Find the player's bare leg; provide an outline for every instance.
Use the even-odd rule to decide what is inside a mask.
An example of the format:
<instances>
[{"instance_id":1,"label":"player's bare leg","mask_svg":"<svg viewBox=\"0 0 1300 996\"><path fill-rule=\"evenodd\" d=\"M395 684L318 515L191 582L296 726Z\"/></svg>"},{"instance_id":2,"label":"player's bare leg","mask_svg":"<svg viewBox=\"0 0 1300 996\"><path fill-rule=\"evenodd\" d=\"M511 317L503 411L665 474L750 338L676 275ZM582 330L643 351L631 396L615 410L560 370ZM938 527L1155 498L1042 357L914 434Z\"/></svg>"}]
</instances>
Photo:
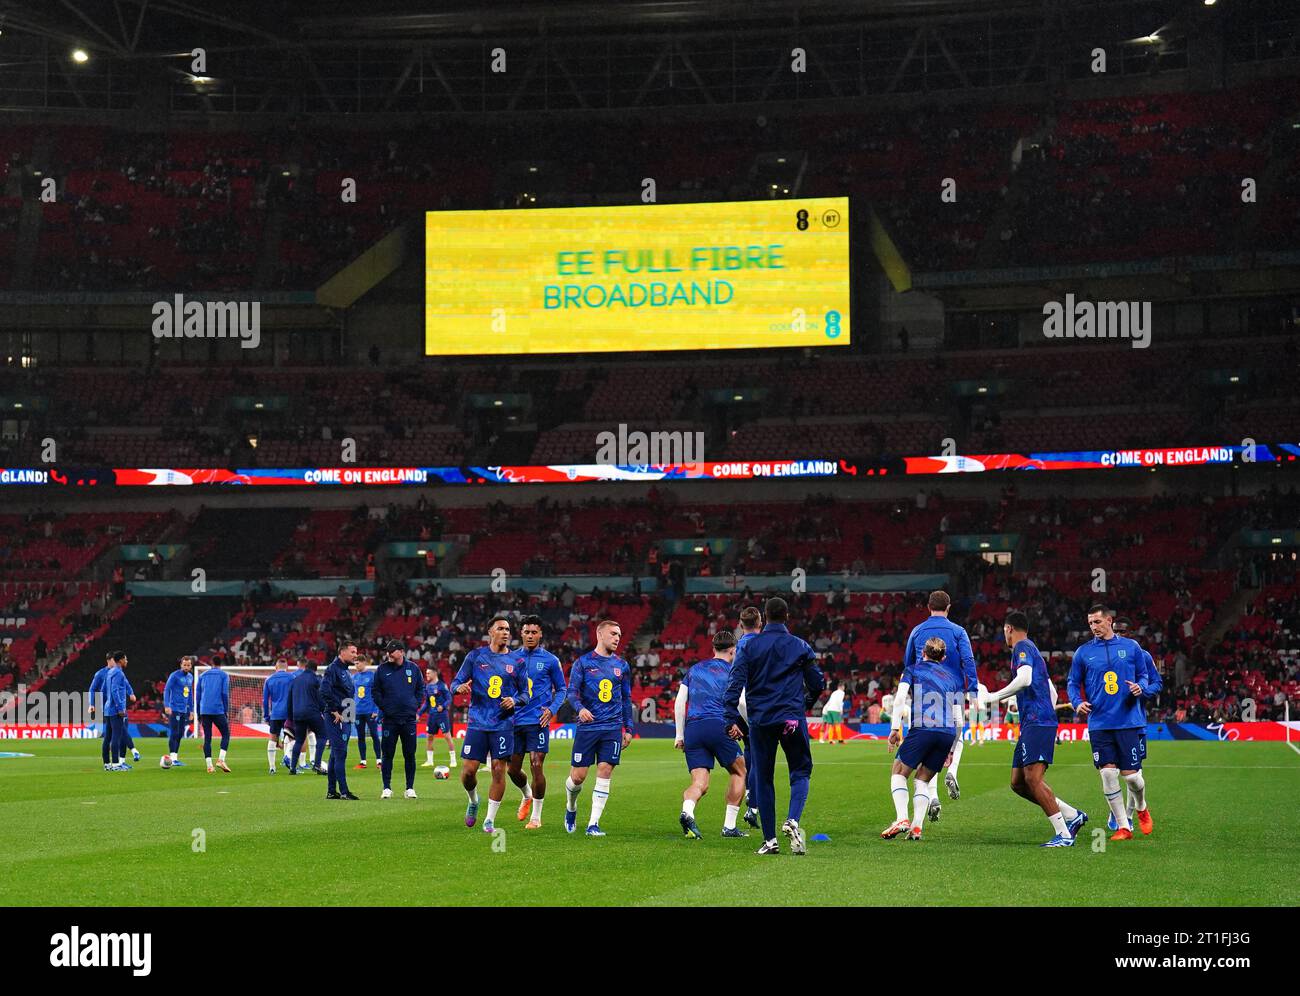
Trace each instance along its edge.
<instances>
[{"instance_id":1,"label":"player's bare leg","mask_svg":"<svg viewBox=\"0 0 1300 996\"><path fill-rule=\"evenodd\" d=\"M710 774L708 769L702 767L690 769L691 783L683 793L683 802L679 819L684 835L693 839L703 839L694 818L695 805L708 791Z\"/></svg>"},{"instance_id":2,"label":"player's bare leg","mask_svg":"<svg viewBox=\"0 0 1300 996\"><path fill-rule=\"evenodd\" d=\"M477 772L480 765L479 761L472 759L466 759L461 777L462 785L467 795L468 803L465 818L465 826L470 827L475 826L479 805L479 797L477 791Z\"/></svg>"},{"instance_id":3,"label":"player's bare leg","mask_svg":"<svg viewBox=\"0 0 1300 996\"><path fill-rule=\"evenodd\" d=\"M541 825L542 810L546 791L546 780L544 771L545 753L539 751L535 751L530 753L530 763L532 782L533 805L531 818L525 829L538 829Z\"/></svg>"},{"instance_id":4,"label":"player's bare leg","mask_svg":"<svg viewBox=\"0 0 1300 996\"><path fill-rule=\"evenodd\" d=\"M506 759L492 758L491 763L491 780L488 795L488 814L483 826L484 832L492 833L495 829L495 818L505 793L508 763Z\"/></svg>"},{"instance_id":5,"label":"player's bare leg","mask_svg":"<svg viewBox=\"0 0 1300 996\"><path fill-rule=\"evenodd\" d=\"M521 791L523 798L516 814L518 820L523 821L527 819L532 809L533 803L533 792L522 769L523 754L515 754L510 757L506 767L507 775L512 783Z\"/></svg>"},{"instance_id":6,"label":"player's bare leg","mask_svg":"<svg viewBox=\"0 0 1300 996\"><path fill-rule=\"evenodd\" d=\"M727 837L748 837L747 833L738 829L736 825L746 787L747 771L743 754L728 767L729 779L725 798L726 806L722 836Z\"/></svg>"}]
</instances>

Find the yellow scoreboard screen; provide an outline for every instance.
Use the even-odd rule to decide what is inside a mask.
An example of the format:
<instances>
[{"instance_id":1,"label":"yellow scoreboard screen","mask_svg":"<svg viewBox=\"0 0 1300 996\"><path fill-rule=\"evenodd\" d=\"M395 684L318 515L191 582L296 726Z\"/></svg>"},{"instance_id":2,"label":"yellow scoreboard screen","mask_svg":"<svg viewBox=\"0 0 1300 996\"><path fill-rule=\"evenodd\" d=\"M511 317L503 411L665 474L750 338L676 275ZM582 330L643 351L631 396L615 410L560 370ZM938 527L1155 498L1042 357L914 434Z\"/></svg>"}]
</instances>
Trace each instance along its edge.
<instances>
[{"instance_id":1,"label":"yellow scoreboard screen","mask_svg":"<svg viewBox=\"0 0 1300 996\"><path fill-rule=\"evenodd\" d=\"M848 198L811 199L559 209L434 212L426 214L425 342L428 355L460 355L715 349L846 345L850 343Z\"/></svg>"}]
</instances>

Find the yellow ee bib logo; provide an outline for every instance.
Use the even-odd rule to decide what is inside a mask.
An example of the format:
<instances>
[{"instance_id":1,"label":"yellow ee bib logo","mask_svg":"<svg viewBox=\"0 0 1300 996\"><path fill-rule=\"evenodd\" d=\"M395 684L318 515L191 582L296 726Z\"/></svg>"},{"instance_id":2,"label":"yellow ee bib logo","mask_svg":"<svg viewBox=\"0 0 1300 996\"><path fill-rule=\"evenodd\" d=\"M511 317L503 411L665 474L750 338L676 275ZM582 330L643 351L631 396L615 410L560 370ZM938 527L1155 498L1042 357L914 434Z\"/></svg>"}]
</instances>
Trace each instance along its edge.
<instances>
[{"instance_id":1,"label":"yellow ee bib logo","mask_svg":"<svg viewBox=\"0 0 1300 996\"><path fill-rule=\"evenodd\" d=\"M1112 671L1107 671L1104 676L1104 689L1107 694L1117 694L1119 690L1118 679L1116 672Z\"/></svg>"}]
</instances>

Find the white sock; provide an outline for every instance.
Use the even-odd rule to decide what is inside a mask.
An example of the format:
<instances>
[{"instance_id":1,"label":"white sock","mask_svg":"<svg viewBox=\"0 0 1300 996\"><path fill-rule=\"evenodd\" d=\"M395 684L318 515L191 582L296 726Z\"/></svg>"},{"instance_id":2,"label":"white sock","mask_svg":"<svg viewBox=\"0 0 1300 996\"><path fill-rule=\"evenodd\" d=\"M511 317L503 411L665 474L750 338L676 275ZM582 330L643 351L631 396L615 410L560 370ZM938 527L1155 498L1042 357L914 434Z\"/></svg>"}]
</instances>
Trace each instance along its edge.
<instances>
[{"instance_id":1,"label":"white sock","mask_svg":"<svg viewBox=\"0 0 1300 996\"><path fill-rule=\"evenodd\" d=\"M1077 809L1059 798L1058 797L1055 801L1059 809L1061 814L1067 822L1071 821L1077 817L1078 813Z\"/></svg>"},{"instance_id":2,"label":"white sock","mask_svg":"<svg viewBox=\"0 0 1300 996\"><path fill-rule=\"evenodd\" d=\"M1104 795L1115 820L1118 828L1131 830L1131 826L1124 803L1120 786L1120 777L1116 768L1102 768L1100 774Z\"/></svg>"},{"instance_id":3,"label":"white sock","mask_svg":"<svg viewBox=\"0 0 1300 996\"><path fill-rule=\"evenodd\" d=\"M219 758L223 763L226 759L226 753L227 753L225 749L219 749Z\"/></svg>"},{"instance_id":4,"label":"white sock","mask_svg":"<svg viewBox=\"0 0 1300 996\"><path fill-rule=\"evenodd\" d=\"M526 780L525 783L522 787L519 787L524 799L528 800L533 798L532 790L530 785Z\"/></svg>"},{"instance_id":5,"label":"white sock","mask_svg":"<svg viewBox=\"0 0 1300 996\"><path fill-rule=\"evenodd\" d=\"M896 821L907 819L907 805L908 799L907 776L894 773L891 777L891 792L896 812Z\"/></svg>"},{"instance_id":6,"label":"white sock","mask_svg":"<svg viewBox=\"0 0 1300 996\"><path fill-rule=\"evenodd\" d=\"M917 780L914 783L913 811L912 828L918 828L922 826L929 806L930 797L927 793L928 783Z\"/></svg>"},{"instance_id":7,"label":"white sock","mask_svg":"<svg viewBox=\"0 0 1300 996\"><path fill-rule=\"evenodd\" d=\"M569 812L576 812L578 798L581 792L581 785L575 784L570 777L566 779L566 810Z\"/></svg>"},{"instance_id":8,"label":"white sock","mask_svg":"<svg viewBox=\"0 0 1300 996\"><path fill-rule=\"evenodd\" d=\"M958 769L964 746L964 742L959 736L954 745L952 752L952 760L949 766L948 771L956 778L958 774Z\"/></svg>"},{"instance_id":9,"label":"white sock","mask_svg":"<svg viewBox=\"0 0 1300 996\"><path fill-rule=\"evenodd\" d=\"M694 818L695 808L696 803L695 800L683 799L681 812L689 818Z\"/></svg>"},{"instance_id":10,"label":"white sock","mask_svg":"<svg viewBox=\"0 0 1300 996\"><path fill-rule=\"evenodd\" d=\"M1145 786L1144 779L1141 771L1137 771L1132 774L1123 777L1127 784L1137 811L1146 811Z\"/></svg>"},{"instance_id":11,"label":"white sock","mask_svg":"<svg viewBox=\"0 0 1300 996\"><path fill-rule=\"evenodd\" d=\"M598 777L594 788L591 815L589 825L597 825L607 802L611 783L611 779Z\"/></svg>"},{"instance_id":12,"label":"white sock","mask_svg":"<svg viewBox=\"0 0 1300 996\"><path fill-rule=\"evenodd\" d=\"M314 764L314 760L316 755L316 737L313 731L307 734L307 752L310 764Z\"/></svg>"},{"instance_id":13,"label":"white sock","mask_svg":"<svg viewBox=\"0 0 1300 996\"><path fill-rule=\"evenodd\" d=\"M937 793L936 788L939 777L937 771L926 784L925 782L925 791L930 800L937 799Z\"/></svg>"},{"instance_id":14,"label":"white sock","mask_svg":"<svg viewBox=\"0 0 1300 996\"><path fill-rule=\"evenodd\" d=\"M531 813L530 822L541 824L541 819L544 799L535 797L533 808Z\"/></svg>"},{"instance_id":15,"label":"white sock","mask_svg":"<svg viewBox=\"0 0 1300 996\"><path fill-rule=\"evenodd\" d=\"M273 741L268 741L267 749L268 759L268 763L271 770L274 770L276 765L277 744Z\"/></svg>"},{"instance_id":16,"label":"white sock","mask_svg":"<svg viewBox=\"0 0 1300 996\"><path fill-rule=\"evenodd\" d=\"M172 762L175 763L178 759L178 752L172 752L170 756Z\"/></svg>"},{"instance_id":17,"label":"white sock","mask_svg":"<svg viewBox=\"0 0 1300 996\"><path fill-rule=\"evenodd\" d=\"M434 758L434 754L433 750L427 750L426 755L427 763L433 764Z\"/></svg>"},{"instance_id":18,"label":"white sock","mask_svg":"<svg viewBox=\"0 0 1300 996\"><path fill-rule=\"evenodd\" d=\"M473 790L466 790L469 803L476 806L479 802L478 794L476 788Z\"/></svg>"},{"instance_id":19,"label":"white sock","mask_svg":"<svg viewBox=\"0 0 1300 996\"><path fill-rule=\"evenodd\" d=\"M205 758L206 762L206 766L208 770L212 770L214 766L212 758L209 756Z\"/></svg>"},{"instance_id":20,"label":"white sock","mask_svg":"<svg viewBox=\"0 0 1300 996\"><path fill-rule=\"evenodd\" d=\"M727 805L724 821L724 829L735 829L740 807L737 805Z\"/></svg>"},{"instance_id":21,"label":"white sock","mask_svg":"<svg viewBox=\"0 0 1300 996\"><path fill-rule=\"evenodd\" d=\"M494 823L501 804L501 802L489 798L488 803L488 812L486 822L490 823Z\"/></svg>"},{"instance_id":22,"label":"white sock","mask_svg":"<svg viewBox=\"0 0 1300 996\"><path fill-rule=\"evenodd\" d=\"M1064 816L1059 812L1049 816L1049 820L1056 834L1060 836L1068 836L1068 832Z\"/></svg>"}]
</instances>

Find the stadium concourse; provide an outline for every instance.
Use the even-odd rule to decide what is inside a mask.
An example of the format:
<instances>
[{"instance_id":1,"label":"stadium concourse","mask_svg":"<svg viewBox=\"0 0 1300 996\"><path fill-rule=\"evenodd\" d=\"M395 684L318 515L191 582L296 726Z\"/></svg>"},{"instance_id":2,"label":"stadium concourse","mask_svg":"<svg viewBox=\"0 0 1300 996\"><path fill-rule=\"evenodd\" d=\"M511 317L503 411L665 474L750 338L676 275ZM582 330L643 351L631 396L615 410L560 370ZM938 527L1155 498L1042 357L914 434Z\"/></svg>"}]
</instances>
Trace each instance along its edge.
<instances>
[{"instance_id":1,"label":"stadium concourse","mask_svg":"<svg viewBox=\"0 0 1300 996\"><path fill-rule=\"evenodd\" d=\"M803 571L832 578L829 592L791 596L794 630L812 642L829 677L844 684L846 721L877 723L900 676L902 645L910 628L925 617L924 591L849 592L849 582L878 572L947 572L957 599L953 615L969 629L984 685L999 688L1009 679L1001 621L1010 608L1024 609L1061 691L1072 650L1087 638L1086 609L1097 598L1092 565L1110 563L1108 597L1169 679L1150 709L1151 721L1218 723L1240 719L1246 698L1260 720L1281 719L1285 701L1300 689L1300 566L1292 555L1240 547L1240 532L1298 521L1300 496L1275 489L1236 499L1177 493L1153 498L1023 499L1012 484L994 501L946 499L936 488L890 503L813 497L797 502L691 506L654 494L643 500L443 507L426 500L385 509L291 510L279 545L258 548L263 574L229 568L245 582L241 597L221 599L224 625L204 631L212 612L185 622L194 600L167 599L183 637L175 651L239 666L271 666L279 656L326 663L343 636L373 648L397 638L448 681L493 614L540 614L548 626L548 645L566 665L590 647L593 621L609 615L622 623L636 700L646 721L670 723L678 682L688 666L711 655L709 640L719 629L735 629L741 607L761 601L743 579ZM4 581L0 586L0 623L5 633L0 688L21 680L31 688L79 689L100 666L89 646L129 644L152 600L132 597L115 549L98 553L101 570L118 570L117 584ZM50 572L77 561L96 515L11 515L10 543L0 576L19 578L33 562ZM130 717L137 723L158 722L162 683L175 663L139 649L132 669L140 699ZM191 521L175 513L121 517L135 525L129 537L148 550L164 532L173 546L203 532L202 512ZM957 535L1020 534L1016 566L999 566L977 553L947 553L944 545ZM427 547L443 543L454 568L429 577L422 559L388 559L375 578L373 550L409 541ZM133 570L132 582L186 575L159 557L146 557ZM533 592L492 593L493 569L532 582ZM708 537L698 553L660 552L666 536ZM286 579L327 579L312 584L333 594L301 597ZM732 579L731 592L691 592L692 581ZM602 590L601 576L636 579L631 588ZM262 722L258 700L245 721ZM337 576L339 567L359 569L352 579Z\"/></svg>"}]
</instances>

